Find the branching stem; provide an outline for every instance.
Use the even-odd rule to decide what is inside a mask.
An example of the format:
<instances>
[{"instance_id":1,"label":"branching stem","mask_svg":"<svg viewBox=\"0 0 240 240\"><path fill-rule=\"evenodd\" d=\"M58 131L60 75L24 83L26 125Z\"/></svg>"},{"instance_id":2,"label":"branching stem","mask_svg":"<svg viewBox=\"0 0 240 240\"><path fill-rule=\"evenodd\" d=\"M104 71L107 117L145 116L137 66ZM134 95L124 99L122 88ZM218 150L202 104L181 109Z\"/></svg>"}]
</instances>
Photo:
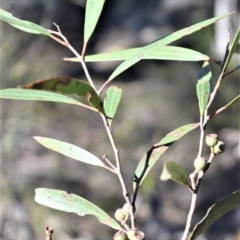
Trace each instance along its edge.
<instances>
[{"instance_id":1,"label":"branching stem","mask_svg":"<svg viewBox=\"0 0 240 240\"><path fill-rule=\"evenodd\" d=\"M131 201L131 199L127 188L122 174L121 169L120 161L119 152L115 144L112 133L108 124L108 122L106 116L101 113L100 113L106 129L111 145L114 152L116 163L116 167L115 171L119 179L122 188L123 194L123 198L124 196L125 200L129 207L130 211L131 223L131 227L134 228L135 228L135 220L133 208Z\"/></svg>"},{"instance_id":2,"label":"branching stem","mask_svg":"<svg viewBox=\"0 0 240 240\"><path fill-rule=\"evenodd\" d=\"M125 200L129 207L131 220L131 227L135 229L135 220L133 208L131 201L130 195L127 189L121 170L119 152L116 146L110 127L108 123L107 118L104 114L100 113L101 116L108 135L112 148L114 152L116 163L116 168L108 159L106 160L110 166L111 167L105 166L103 167L113 172L118 176L122 189ZM56 37L52 35L52 38L59 42L71 50L78 59L80 62L83 68L85 74L90 84L96 92L96 88L90 76L87 68L83 58L71 45L66 38L61 32L59 27L57 24L53 24L57 27L58 31L58 32L53 31L49 30L51 33L56 35L62 38L64 40L63 41ZM84 45L82 52L83 56L86 50L86 45ZM100 94L98 91L98 95L100 95L101 91Z\"/></svg>"}]
</instances>

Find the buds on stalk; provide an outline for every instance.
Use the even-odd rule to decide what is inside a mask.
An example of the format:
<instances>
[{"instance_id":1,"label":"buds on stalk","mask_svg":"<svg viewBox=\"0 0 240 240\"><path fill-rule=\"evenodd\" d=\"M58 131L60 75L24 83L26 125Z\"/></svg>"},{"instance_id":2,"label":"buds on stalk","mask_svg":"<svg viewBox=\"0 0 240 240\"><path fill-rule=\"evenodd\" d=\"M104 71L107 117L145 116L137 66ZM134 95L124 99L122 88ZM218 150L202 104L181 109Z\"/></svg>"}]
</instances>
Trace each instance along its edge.
<instances>
[{"instance_id":1,"label":"buds on stalk","mask_svg":"<svg viewBox=\"0 0 240 240\"><path fill-rule=\"evenodd\" d=\"M206 137L206 143L209 147L213 147L217 144L218 140L218 135L216 134L208 134Z\"/></svg>"},{"instance_id":2,"label":"buds on stalk","mask_svg":"<svg viewBox=\"0 0 240 240\"><path fill-rule=\"evenodd\" d=\"M225 143L222 141L218 141L216 145L214 146L213 151L215 154L220 154L224 152L225 148Z\"/></svg>"},{"instance_id":3,"label":"buds on stalk","mask_svg":"<svg viewBox=\"0 0 240 240\"><path fill-rule=\"evenodd\" d=\"M194 162L194 166L197 171L203 170L206 164L206 159L202 157L197 157Z\"/></svg>"}]
</instances>

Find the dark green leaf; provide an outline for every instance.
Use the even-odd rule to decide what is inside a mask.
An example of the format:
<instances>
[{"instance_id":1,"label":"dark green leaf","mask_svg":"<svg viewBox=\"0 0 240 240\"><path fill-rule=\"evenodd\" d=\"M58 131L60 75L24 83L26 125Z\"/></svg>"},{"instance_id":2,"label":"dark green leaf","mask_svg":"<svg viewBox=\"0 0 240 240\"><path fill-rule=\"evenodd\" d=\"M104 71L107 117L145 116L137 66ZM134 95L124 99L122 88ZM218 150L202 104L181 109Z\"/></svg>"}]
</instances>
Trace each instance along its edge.
<instances>
[{"instance_id":1,"label":"dark green leaf","mask_svg":"<svg viewBox=\"0 0 240 240\"><path fill-rule=\"evenodd\" d=\"M68 77L62 76L64 77L58 76L60 77L54 77L47 79L39 80L24 86L22 87L28 89L49 90L57 92L64 94L75 94L80 97L82 97L86 96L89 103L100 112L104 113L103 105L100 98L94 89L87 83L83 81L74 78Z\"/></svg>"},{"instance_id":2,"label":"dark green leaf","mask_svg":"<svg viewBox=\"0 0 240 240\"><path fill-rule=\"evenodd\" d=\"M39 188L35 190L35 201L40 204L48 207L67 212L71 213L75 213L81 216L90 215L94 215L100 222L109 226L113 228L113 229L122 230L119 224L101 209L92 203L81 197L74 194L67 194L67 192L58 190L48 189L43 188Z\"/></svg>"},{"instance_id":3,"label":"dark green leaf","mask_svg":"<svg viewBox=\"0 0 240 240\"><path fill-rule=\"evenodd\" d=\"M210 58L206 55L202 54L199 52L185 48L180 47L168 46L163 46L165 47L161 48L155 52L152 53L145 57L143 57L143 60L153 59L162 60L168 60L187 61L200 61L209 60ZM114 52L98 54L93 55L85 56L85 61L88 62L95 62L110 61L114 61L125 60L130 57L141 49L142 48L132 48L134 49L130 49ZM66 58L67 61L79 62L79 58Z\"/></svg>"},{"instance_id":4,"label":"dark green leaf","mask_svg":"<svg viewBox=\"0 0 240 240\"><path fill-rule=\"evenodd\" d=\"M49 138L37 136L36 136L33 138L37 141L42 145L47 148L57 152L73 159L89 164L103 167L104 165L102 161L98 158L92 154L85 150L72 144L57 140Z\"/></svg>"},{"instance_id":5,"label":"dark green leaf","mask_svg":"<svg viewBox=\"0 0 240 240\"><path fill-rule=\"evenodd\" d=\"M207 20L196 24L178 31L171 34L146 46L141 48L138 52L134 54L119 65L111 75L108 80L107 82L109 82L121 73L130 67L149 55L150 54L156 51L170 43L199 30L209 25L214 23L219 20L230 15L231 13L227 13Z\"/></svg>"},{"instance_id":6,"label":"dark green leaf","mask_svg":"<svg viewBox=\"0 0 240 240\"><path fill-rule=\"evenodd\" d=\"M223 68L223 72L225 72L228 66L233 54L237 51L239 47L240 33L240 28L239 28L234 39L232 44L230 48L229 47L229 52L224 64Z\"/></svg>"},{"instance_id":7,"label":"dark green leaf","mask_svg":"<svg viewBox=\"0 0 240 240\"><path fill-rule=\"evenodd\" d=\"M86 44L91 36L95 28L99 18L102 11L105 0L87 0L86 5L85 19L84 30L84 43Z\"/></svg>"},{"instance_id":8,"label":"dark green leaf","mask_svg":"<svg viewBox=\"0 0 240 240\"><path fill-rule=\"evenodd\" d=\"M58 102L62 103L73 104L85 107L85 105L80 102L79 102L76 100L60 94L50 92L34 90L22 89L12 88L14 89L10 89L0 90L0 98L7 99L23 100L38 101L45 101Z\"/></svg>"},{"instance_id":9,"label":"dark green leaf","mask_svg":"<svg viewBox=\"0 0 240 240\"><path fill-rule=\"evenodd\" d=\"M187 186L190 186L187 175L185 173L182 168L178 164L173 161L169 161L165 162L162 173L160 177L161 180L164 181L169 180L169 179L180 183Z\"/></svg>"},{"instance_id":10,"label":"dark green leaf","mask_svg":"<svg viewBox=\"0 0 240 240\"><path fill-rule=\"evenodd\" d=\"M106 115L107 116L109 125L111 126L112 121L114 117L116 111L121 98L122 90L119 88L115 86L111 86L107 91L107 96L104 100L104 108Z\"/></svg>"},{"instance_id":11,"label":"dark green leaf","mask_svg":"<svg viewBox=\"0 0 240 240\"><path fill-rule=\"evenodd\" d=\"M199 105L200 114L203 115L207 105L211 91L211 81L212 75L209 63L206 60L203 65L200 71L198 78L197 89L197 93Z\"/></svg>"},{"instance_id":12,"label":"dark green leaf","mask_svg":"<svg viewBox=\"0 0 240 240\"><path fill-rule=\"evenodd\" d=\"M143 157L139 163L135 171L135 179L133 184L135 189L137 181L138 183L139 187L151 169L159 158L174 142L178 140L186 134L199 126L199 123L195 123L193 124L188 124L178 128L175 130L166 135L161 141L153 146Z\"/></svg>"},{"instance_id":13,"label":"dark green leaf","mask_svg":"<svg viewBox=\"0 0 240 240\"><path fill-rule=\"evenodd\" d=\"M21 20L17 18L13 17L14 16L10 13L1 9L0 10L0 20L4 21L8 23L14 27L26 32L34 34L41 34L49 36L51 36L51 35L48 31L48 30L34 23L27 21Z\"/></svg>"},{"instance_id":14,"label":"dark green leaf","mask_svg":"<svg viewBox=\"0 0 240 240\"><path fill-rule=\"evenodd\" d=\"M208 209L207 213L203 219L195 226L188 240L192 240L196 239L199 235L213 223L218 219L231 210L235 208L240 205L240 191L238 190L225 197L218 202L213 205Z\"/></svg>"}]
</instances>

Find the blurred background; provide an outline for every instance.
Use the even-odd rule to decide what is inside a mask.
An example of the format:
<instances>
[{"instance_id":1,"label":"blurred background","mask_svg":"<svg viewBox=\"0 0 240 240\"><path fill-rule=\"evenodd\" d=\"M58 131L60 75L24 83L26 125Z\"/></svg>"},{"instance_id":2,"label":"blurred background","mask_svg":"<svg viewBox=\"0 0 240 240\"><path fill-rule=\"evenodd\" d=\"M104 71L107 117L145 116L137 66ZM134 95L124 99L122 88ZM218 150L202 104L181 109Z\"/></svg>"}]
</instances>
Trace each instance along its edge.
<instances>
[{"instance_id":1,"label":"blurred background","mask_svg":"<svg viewBox=\"0 0 240 240\"><path fill-rule=\"evenodd\" d=\"M106 225L102 225L92 216L81 217L45 207L34 202L34 190L40 187L58 189L77 194L98 205L113 217L116 209L122 207L124 203L119 182L115 175L103 169L75 161L43 147L34 140L31 136L43 136L53 138L74 144L86 149L100 158L103 154L107 154L110 160L114 161L112 150L100 117L95 113L79 107L55 103L1 100L1 175L0 240L45 240L45 227L51 225L55 228L54 239L61 240L110 240L115 232ZM131 191L134 172L137 164L152 145L159 141L169 132L183 125L199 121L198 101L195 92L198 72L203 62L149 61L141 61L117 77L112 84L122 88L123 94L113 125L113 130L117 145L120 151L124 176ZM239 25L239 1L234 0L196 1L184 0L180 1L166 0L107 0L96 29L88 45L87 54L106 52L142 46L180 29L223 13L237 10L237 13L213 25L173 43L172 45L190 48L201 52L216 60L223 60L228 39L227 28L229 28L233 39ZM143 183L138 196L136 217L138 228L145 232L148 240L180 240L184 229L191 198L190 192L183 186L171 181L163 182L159 180L163 163L167 160L173 160L180 164L189 175L194 169L193 162L197 154L199 141L199 129L193 131L176 143L162 156ZM87 80L79 63L63 62L63 57L73 57L72 53L61 45L47 37L25 33L1 22L1 89L10 88L29 83L36 80L61 75ZM240 179L239 150L239 101L209 122L206 133L217 133L226 144L226 151L216 158L203 180L192 224L199 222L212 204L239 188ZM16 17L34 22L48 29L54 29L52 22L56 22L75 49L81 52L83 35L85 0L1 0L1 8L12 13ZM239 240L240 209L236 208L215 223L197 239ZM224 106L239 94L239 71L225 78L211 108L212 111ZM87 63L91 75L98 89L103 84L120 62ZM221 69L212 62L213 82L217 80ZM235 55L228 69L230 70L239 64L239 59ZM207 158L210 151L205 145L203 156Z\"/></svg>"}]
</instances>

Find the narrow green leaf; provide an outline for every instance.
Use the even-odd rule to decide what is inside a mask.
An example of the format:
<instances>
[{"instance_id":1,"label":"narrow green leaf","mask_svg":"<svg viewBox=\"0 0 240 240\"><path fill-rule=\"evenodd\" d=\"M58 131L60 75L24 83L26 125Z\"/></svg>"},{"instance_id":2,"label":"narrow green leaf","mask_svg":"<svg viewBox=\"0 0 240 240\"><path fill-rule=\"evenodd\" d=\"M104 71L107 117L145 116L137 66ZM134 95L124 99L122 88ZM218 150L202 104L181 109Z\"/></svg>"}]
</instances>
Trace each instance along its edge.
<instances>
[{"instance_id":1,"label":"narrow green leaf","mask_svg":"<svg viewBox=\"0 0 240 240\"><path fill-rule=\"evenodd\" d=\"M139 163L135 171L135 177L133 185L134 190L136 187L138 183L139 187L143 181L156 162L159 158L174 142L178 140L186 134L199 126L199 123L196 123L192 124L188 124L178 128L168 134L158 143L153 146L143 157Z\"/></svg>"},{"instance_id":2,"label":"narrow green leaf","mask_svg":"<svg viewBox=\"0 0 240 240\"><path fill-rule=\"evenodd\" d=\"M199 73L197 86L196 87L198 99L199 105L200 114L203 115L207 105L211 91L211 81L212 75L209 63L206 60L203 65Z\"/></svg>"},{"instance_id":3,"label":"narrow green leaf","mask_svg":"<svg viewBox=\"0 0 240 240\"><path fill-rule=\"evenodd\" d=\"M192 240L196 239L199 235L213 223L218 219L231 210L235 208L240 205L240 190L238 190L225 197L218 202L213 205L208 209L207 213L203 219L197 224L195 226L188 240Z\"/></svg>"},{"instance_id":4,"label":"narrow green leaf","mask_svg":"<svg viewBox=\"0 0 240 240\"><path fill-rule=\"evenodd\" d=\"M100 112L104 113L103 105L100 98L94 89L87 83L83 81L74 78L62 76L58 76L60 77L53 77L48 79L38 80L32 83L22 86L22 88L44 90L49 90L57 92L64 94L75 94L79 97L83 97L86 96L89 103Z\"/></svg>"},{"instance_id":5,"label":"narrow green leaf","mask_svg":"<svg viewBox=\"0 0 240 240\"><path fill-rule=\"evenodd\" d=\"M12 88L8 89L0 90L0 98L7 99L23 100L38 101L47 101L64 103L71 104L79 105L84 107L85 105L80 102L76 100L60 94L43 91L34 90L22 89L15 88L11 89Z\"/></svg>"},{"instance_id":6,"label":"narrow green leaf","mask_svg":"<svg viewBox=\"0 0 240 240\"><path fill-rule=\"evenodd\" d=\"M238 65L232 70L228 73L225 74L230 74L231 72L231 74L236 71L239 70L240 70L240 64Z\"/></svg>"},{"instance_id":7,"label":"narrow green leaf","mask_svg":"<svg viewBox=\"0 0 240 240\"><path fill-rule=\"evenodd\" d=\"M81 216L90 215L92 215L96 217L100 222L113 228L113 229L122 230L121 226L101 209L99 207L83 198L77 195L73 194L67 194L67 192L59 190L49 189L43 188L39 188L35 190L35 201L40 204L54 209L71 213L75 213Z\"/></svg>"},{"instance_id":8,"label":"narrow green leaf","mask_svg":"<svg viewBox=\"0 0 240 240\"><path fill-rule=\"evenodd\" d=\"M102 11L105 0L87 0L86 5L85 19L84 30L84 43L86 44L91 36L95 28L99 18Z\"/></svg>"},{"instance_id":9,"label":"narrow green leaf","mask_svg":"<svg viewBox=\"0 0 240 240\"><path fill-rule=\"evenodd\" d=\"M162 173L160 177L161 180L164 181L171 179L172 180L180 183L187 186L190 186L187 175L185 173L183 169L178 164L173 161L168 161L164 164Z\"/></svg>"},{"instance_id":10,"label":"narrow green leaf","mask_svg":"<svg viewBox=\"0 0 240 240\"><path fill-rule=\"evenodd\" d=\"M47 148L57 152L73 159L89 164L103 167L104 165L102 161L98 158L92 154L85 150L72 144L57 140L49 138L37 136L36 136L33 138L37 141L42 145Z\"/></svg>"},{"instance_id":11,"label":"narrow green leaf","mask_svg":"<svg viewBox=\"0 0 240 240\"><path fill-rule=\"evenodd\" d=\"M14 16L10 13L1 9L0 10L0 20L4 21L13 26L14 27L26 32L34 34L41 34L49 36L51 36L51 35L48 31L48 30L34 23L27 21L21 20L17 18L13 17Z\"/></svg>"},{"instance_id":12,"label":"narrow green leaf","mask_svg":"<svg viewBox=\"0 0 240 240\"><path fill-rule=\"evenodd\" d=\"M229 52L224 64L223 69L222 71L225 72L233 55L238 49L239 52L238 47L239 49L240 32L240 28L239 28L234 39L232 44L230 48L229 47Z\"/></svg>"},{"instance_id":13,"label":"narrow green leaf","mask_svg":"<svg viewBox=\"0 0 240 240\"><path fill-rule=\"evenodd\" d=\"M195 123L191 124L188 124L180 127L169 133L158 143L153 146L159 146L168 144L172 144L176 141L178 140L185 135L199 126L199 123Z\"/></svg>"},{"instance_id":14,"label":"narrow green leaf","mask_svg":"<svg viewBox=\"0 0 240 240\"><path fill-rule=\"evenodd\" d=\"M108 119L108 122L111 127L111 125L112 121L114 117L116 111L121 98L122 90L119 88L115 86L111 86L107 91L107 96L104 100L104 110Z\"/></svg>"},{"instance_id":15,"label":"narrow green leaf","mask_svg":"<svg viewBox=\"0 0 240 240\"><path fill-rule=\"evenodd\" d=\"M238 96L234 98L234 99L224 106L210 114L208 117L208 119L210 119L214 116L220 113L225 110L230 106L236 102L240 99L240 95L238 95Z\"/></svg>"},{"instance_id":16,"label":"narrow green leaf","mask_svg":"<svg viewBox=\"0 0 240 240\"><path fill-rule=\"evenodd\" d=\"M171 34L152 43L146 46L141 48L141 50L136 53L135 53L130 57L127 59L116 68L109 78L107 82L109 82L121 73L147 56L152 53L156 51L170 43L175 41L183 37L199 30L209 25L214 23L219 20L230 15L231 13L227 13L207 20L196 24L178 31Z\"/></svg>"},{"instance_id":17,"label":"narrow green leaf","mask_svg":"<svg viewBox=\"0 0 240 240\"><path fill-rule=\"evenodd\" d=\"M206 55L202 54L199 52L185 48L180 47L168 46L163 46L165 47L161 48L155 52L152 53L145 57L143 57L143 60L155 59L156 60L167 60L186 61L203 61L211 59ZM107 53L97 54L93 55L85 56L85 61L88 62L93 62L114 61L118 61L125 60L130 57L141 49L142 48L132 48L134 49L130 49L113 52ZM79 62L79 58L65 58L65 60L75 62Z\"/></svg>"},{"instance_id":18,"label":"narrow green leaf","mask_svg":"<svg viewBox=\"0 0 240 240\"><path fill-rule=\"evenodd\" d=\"M236 45L236 47L234 49L234 53L240 54L240 44L239 41Z\"/></svg>"},{"instance_id":19,"label":"narrow green leaf","mask_svg":"<svg viewBox=\"0 0 240 240\"><path fill-rule=\"evenodd\" d=\"M226 109L234 103L238 101L240 99L240 95L239 95L231 101L226 105L223 107L221 107L225 110Z\"/></svg>"}]
</instances>

